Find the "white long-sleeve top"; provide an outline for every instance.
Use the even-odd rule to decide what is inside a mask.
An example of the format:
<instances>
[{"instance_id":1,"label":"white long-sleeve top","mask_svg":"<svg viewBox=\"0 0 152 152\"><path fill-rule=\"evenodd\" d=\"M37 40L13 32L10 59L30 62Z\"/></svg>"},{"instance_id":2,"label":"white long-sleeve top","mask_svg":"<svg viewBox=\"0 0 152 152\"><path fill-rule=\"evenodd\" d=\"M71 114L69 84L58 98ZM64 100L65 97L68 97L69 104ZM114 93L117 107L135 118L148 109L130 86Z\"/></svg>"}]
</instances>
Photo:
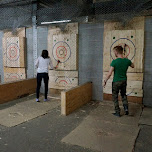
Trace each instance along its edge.
<instances>
[{"instance_id":1,"label":"white long-sleeve top","mask_svg":"<svg viewBox=\"0 0 152 152\"><path fill-rule=\"evenodd\" d=\"M53 65L51 59L49 58L45 58L44 60L44 58L40 56L39 58L38 56L38 60L37 58L35 65L37 69L37 73L48 73L49 65L51 69L53 69Z\"/></svg>"}]
</instances>

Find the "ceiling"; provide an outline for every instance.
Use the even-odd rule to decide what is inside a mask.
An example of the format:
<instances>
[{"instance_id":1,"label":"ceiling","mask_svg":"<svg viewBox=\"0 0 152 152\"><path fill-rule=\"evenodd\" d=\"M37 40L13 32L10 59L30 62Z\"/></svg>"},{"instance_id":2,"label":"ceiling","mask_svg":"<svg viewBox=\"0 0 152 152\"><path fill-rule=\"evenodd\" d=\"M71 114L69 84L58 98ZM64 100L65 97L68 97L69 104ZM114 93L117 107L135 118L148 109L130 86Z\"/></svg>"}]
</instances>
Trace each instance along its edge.
<instances>
[{"instance_id":1,"label":"ceiling","mask_svg":"<svg viewBox=\"0 0 152 152\"><path fill-rule=\"evenodd\" d=\"M41 22L48 21L61 20L65 19L69 19L73 21L82 22L86 21L86 18L90 20L90 21L95 19L98 22L105 20L112 20L110 19L119 20L128 20L136 16L151 16L152 14L152 0L1 0L0 3L0 21L2 24L0 25L0 29L7 27L30 25L32 24L33 6L34 5L36 6L37 10L37 22L39 26Z\"/></svg>"}]
</instances>

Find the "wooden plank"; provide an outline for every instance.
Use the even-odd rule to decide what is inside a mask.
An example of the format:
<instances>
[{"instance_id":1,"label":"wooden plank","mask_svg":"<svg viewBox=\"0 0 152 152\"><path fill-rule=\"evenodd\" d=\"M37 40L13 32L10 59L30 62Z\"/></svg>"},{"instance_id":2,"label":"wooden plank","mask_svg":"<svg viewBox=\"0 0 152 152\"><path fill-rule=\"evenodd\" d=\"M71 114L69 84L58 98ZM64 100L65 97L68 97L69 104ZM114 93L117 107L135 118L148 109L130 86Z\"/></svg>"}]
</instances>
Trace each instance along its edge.
<instances>
[{"instance_id":1,"label":"wooden plank","mask_svg":"<svg viewBox=\"0 0 152 152\"><path fill-rule=\"evenodd\" d=\"M16 82L1 84L0 85L0 104L14 100L26 95L28 95L34 93L35 93L36 87L36 80L35 78L33 79L29 79L23 80Z\"/></svg>"},{"instance_id":2,"label":"wooden plank","mask_svg":"<svg viewBox=\"0 0 152 152\"><path fill-rule=\"evenodd\" d=\"M105 34L104 51L104 56L103 67L104 71L108 71L109 66L113 59L116 59L115 54L114 56L113 48L118 45L121 45L123 48L126 43L125 51L128 58L129 59L135 64L135 68L130 68L129 67L128 72L143 72L143 61L144 63L143 56L144 36L144 31L142 30L114 30L116 31L107 32L106 36ZM111 34L111 38L110 36Z\"/></svg>"},{"instance_id":3,"label":"wooden plank","mask_svg":"<svg viewBox=\"0 0 152 152\"><path fill-rule=\"evenodd\" d=\"M145 18L143 17L136 17L131 20L130 20L128 24L125 25L125 26L120 23L122 22L118 22L106 21L104 23L104 59L106 63L103 62L103 69L104 71L108 71L109 69L108 70L109 65L112 60L111 59L109 63L109 56L110 55L105 53L105 52L110 49L111 44L116 40L117 40L122 37L128 38L129 39L135 44L136 50L136 55L134 59L132 60L135 64L135 68L133 69L129 69L128 73L129 72L143 72L143 65L144 59L143 61L144 37L144 26ZM110 38L109 41L106 37L111 34L110 33L110 32L112 33L112 42ZM131 31L135 31L135 34L131 32ZM126 43L124 40L122 41L125 43ZM133 36L131 39L130 36ZM115 38L114 40L113 38L114 36ZM117 43L119 42L114 43L117 44ZM131 53L130 56L132 56ZM129 42L128 40L127 43ZM131 45L129 46L131 47ZM131 49L133 48L129 48ZM108 56L106 56L107 54Z\"/></svg>"},{"instance_id":4,"label":"wooden plank","mask_svg":"<svg viewBox=\"0 0 152 152\"><path fill-rule=\"evenodd\" d=\"M52 46L49 42L50 48L49 53L50 51L50 56L54 66L56 66L58 62L59 59L60 61L60 62L57 69L60 70L77 70L78 68L78 38L76 34L62 34L58 35L53 35L53 44Z\"/></svg>"},{"instance_id":5,"label":"wooden plank","mask_svg":"<svg viewBox=\"0 0 152 152\"><path fill-rule=\"evenodd\" d=\"M112 44L111 40L113 39L111 39L112 35L111 37L112 33L111 31L109 32L107 32L106 36L105 34L104 44L103 59L103 71L109 71L111 58L110 55L110 44Z\"/></svg>"},{"instance_id":6,"label":"wooden plank","mask_svg":"<svg viewBox=\"0 0 152 152\"><path fill-rule=\"evenodd\" d=\"M4 62L3 62L5 67L23 67L27 66L25 64L26 57L25 57L26 55L25 44L26 46L25 41L26 43L25 38L26 37L22 38L24 37L9 37L5 38L4 36L3 41L3 50Z\"/></svg>"},{"instance_id":7,"label":"wooden plank","mask_svg":"<svg viewBox=\"0 0 152 152\"><path fill-rule=\"evenodd\" d=\"M132 96L143 97L143 73L127 73L127 95ZM107 94L112 94L112 90L113 74L110 79L109 79L105 88L103 88L103 92ZM105 79L108 73L109 72L104 72L103 75L103 80Z\"/></svg>"},{"instance_id":8,"label":"wooden plank","mask_svg":"<svg viewBox=\"0 0 152 152\"><path fill-rule=\"evenodd\" d=\"M61 114L63 115L67 115L66 112L66 93L62 91L61 94Z\"/></svg>"},{"instance_id":9,"label":"wooden plank","mask_svg":"<svg viewBox=\"0 0 152 152\"><path fill-rule=\"evenodd\" d=\"M48 50L51 58L53 62L53 65L56 66L58 60L61 60L62 63L59 63L58 68L60 70L77 70L78 68L78 23L69 23L71 24L67 24L64 30L62 30L58 27L54 26L49 27L48 34Z\"/></svg>"},{"instance_id":10,"label":"wooden plank","mask_svg":"<svg viewBox=\"0 0 152 152\"><path fill-rule=\"evenodd\" d=\"M86 84L79 86L76 87L66 91L62 91L61 94L61 114L63 115L67 115L71 113L85 104L91 101L92 99L92 83L86 83Z\"/></svg>"},{"instance_id":11,"label":"wooden plank","mask_svg":"<svg viewBox=\"0 0 152 152\"><path fill-rule=\"evenodd\" d=\"M25 70L27 69L23 68L10 68L4 67L4 82L11 82L20 80L25 79L26 79L26 71Z\"/></svg>"},{"instance_id":12,"label":"wooden plank","mask_svg":"<svg viewBox=\"0 0 152 152\"><path fill-rule=\"evenodd\" d=\"M19 41L20 46L19 44L20 52L20 67L26 67L27 51L26 53L26 38L24 37L20 37L19 39L20 43Z\"/></svg>"},{"instance_id":13,"label":"wooden plank","mask_svg":"<svg viewBox=\"0 0 152 152\"><path fill-rule=\"evenodd\" d=\"M78 84L78 78L74 78L60 77L49 77L50 81L49 82L49 88L60 89L69 89L77 86Z\"/></svg>"},{"instance_id":14,"label":"wooden plank","mask_svg":"<svg viewBox=\"0 0 152 152\"><path fill-rule=\"evenodd\" d=\"M78 23L69 23L65 26L64 30L62 30L57 26L50 26L49 29L49 35L65 34L78 34Z\"/></svg>"},{"instance_id":15,"label":"wooden plank","mask_svg":"<svg viewBox=\"0 0 152 152\"><path fill-rule=\"evenodd\" d=\"M128 81L127 84L127 89L142 89L143 82L141 81ZM112 86L112 81L110 80L109 79L106 85L106 87L107 87L111 88Z\"/></svg>"},{"instance_id":16,"label":"wooden plank","mask_svg":"<svg viewBox=\"0 0 152 152\"><path fill-rule=\"evenodd\" d=\"M49 73L49 88L60 89L69 89L78 85L78 71L56 71L50 70Z\"/></svg>"},{"instance_id":17,"label":"wooden plank","mask_svg":"<svg viewBox=\"0 0 152 152\"><path fill-rule=\"evenodd\" d=\"M142 30L136 30L136 54L135 58L134 63L136 67L135 69L137 70L134 72L143 72L144 58L144 31Z\"/></svg>"},{"instance_id":18,"label":"wooden plank","mask_svg":"<svg viewBox=\"0 0 152 152\"><path fill-rule=\"evenodd\" d=\"M53 70L49 70L49 76L63 76L72 77L76 77L77 79L78 75L78 71L61 71Z\"/></svg>"},{"instance_id":19,"label":"wooden plank","mask_svg":"<svg viewBox=\"0 0 152 152\"><path fill-rule=\"evenodd\" d=\"M127 88L127 94L126 92L127 96L132 96L143 97L143 89L133 88ZM103 90L104 93L108 94L112 94L112 87L105 87Z\"/></svg>"},{"instance_id":20,"label":"wooden plank","mask_svg":"<svg viewBox=\"0 0 152 152\"><path fill-rule=\"evenodd\" d=\"M141 104L143 103L143 98L141 97L132 96L128 96L127 98L129 103L130 102ZM104 93L103 95L103 99L106 100L112 101L112 96L113 95ZM119 101L121 101L121 97L119 95Z\"/></svg>"},{"instance_id":21,"label":"wooden plank","mask_svg":"<svg viewBox=\"0 0 152 152\"><path fill-rule=\"evenodd\" d=\"M4 36L2 36L6 38L9 37L26 37L26 29L24 28L17 28L19 29L15 29L17 30L13 32L12 30L4 30Z\"/></svg>"},{"instance_id":22,"label":"wooden plank","mask_svg":"<svg viewBox=\"0 0 152 152\"><path fill-rule=\"evenodd\" d=\"M127 80L136 81L143 81L143 73L127 73ZM109 72L103 72L103 79L105 79L108 73ZM111 82L113 78L113 74L110 79L107 81L111 80Z\"/></svg>"},{"instance_id":23,"label":"wooden plank","mask_svg":"<svg viewBox=\"0 0 152 152\"><path fill-rule=\"evenodd\" d=\"M106 21L104 23L104 30L105 32L113 30L144 30L145 24L145 17L137 17L133 18L133 19L129 21L129 23L124 26L121 22Z\"/></svg>"}]
</instances>

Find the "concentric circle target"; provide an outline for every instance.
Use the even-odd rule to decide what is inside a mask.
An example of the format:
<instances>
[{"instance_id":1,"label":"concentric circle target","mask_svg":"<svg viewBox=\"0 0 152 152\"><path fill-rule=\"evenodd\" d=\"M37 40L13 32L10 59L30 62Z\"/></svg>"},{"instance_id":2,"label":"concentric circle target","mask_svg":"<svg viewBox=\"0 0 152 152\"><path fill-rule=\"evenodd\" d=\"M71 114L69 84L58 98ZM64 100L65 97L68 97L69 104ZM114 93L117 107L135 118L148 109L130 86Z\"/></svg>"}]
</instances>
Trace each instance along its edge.
<instances>
[{"instance_id":1,"label":"concentric circle target","mask_svg":"<svg viewBox=\"0 0 152 152\"><path fill-rule=\"evenodd\" d=\"M73 83L71 81L70 78L66 77L56 77L58 78L54 81L59 85L62 86L66 86Z\"/></svg>"},{"instance_id":2,"label":"concentric circle target","mask_svg":"<svg viewBox=\"0 0 152 152\"><path fill-rule=\"evenodd\" d=\"M10 61L14 61L18 60L18 59L20 55L20 51L18 45L14 43L10 43L7 48L7 57Z\"/></svg>"},{"instance_id":3,"label":"concentric circle target","mask_svg":"<svg viewBox=\"0 0 152 152\"><path fill-rule=\"evenodd\" d=\"M110 55L112 59L115 59L115 54L114 56L113 48L116 46L122 46L124 48L125 45L125 57L128 57L131 61L135 56L136 52L136 48L134 43L130 40L126 38L121 38L117 40L111 45L110 50Z\"/></svg>"},{"instance_id":4,"label":"concentric circle target","mask_svg":"<svg viewBox=\"0 0 152 152\"><path fill-rule=\"evenodd\" d=\"M60 60L61 63L63 63L67 61L71 56L71 49L69 45L65 42L61 41L60 41L56 43L53 47L52 53L53 57L56 61Z\"/></svg>"},{"instance_id":5,"label":"concentric circle target","mask_svg":"<svg viewBox=\"0 0 152 152\"><path fill-rule=\"evenodd\" d=\"M20 80L21 79L19 75L16 73L11 73L8 77L8 79L15 80L13 81Z\"/></svg>"}]
</instances>

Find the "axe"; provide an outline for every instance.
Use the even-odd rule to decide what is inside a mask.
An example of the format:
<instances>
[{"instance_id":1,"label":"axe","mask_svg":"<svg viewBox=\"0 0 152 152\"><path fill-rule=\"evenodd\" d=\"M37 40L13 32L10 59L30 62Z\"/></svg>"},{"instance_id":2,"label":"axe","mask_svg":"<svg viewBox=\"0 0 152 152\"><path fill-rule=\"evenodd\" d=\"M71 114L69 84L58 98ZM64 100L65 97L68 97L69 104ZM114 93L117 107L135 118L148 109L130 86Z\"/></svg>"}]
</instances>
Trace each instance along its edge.
<instances>
[{"instance_id":1,"label":"axe","mask_svg":"<svg viewBox=\"0 0 152 152\"><path fill-rule=\"evenodd\" d=\"M126 52L125 47L128 45L124 44L123 53L124 51L124 57Z\"/></svg>"},{"instance_id":2,"label":"axe","mask_svg":"<svg viewBox=\"0 0 152 152\"><path fill-rule=\"evenodd\" d=\"M60 59L59 61L58 59L57 64L55 68L57 68L60 62Z\"/></svg>"}]
</instances>

